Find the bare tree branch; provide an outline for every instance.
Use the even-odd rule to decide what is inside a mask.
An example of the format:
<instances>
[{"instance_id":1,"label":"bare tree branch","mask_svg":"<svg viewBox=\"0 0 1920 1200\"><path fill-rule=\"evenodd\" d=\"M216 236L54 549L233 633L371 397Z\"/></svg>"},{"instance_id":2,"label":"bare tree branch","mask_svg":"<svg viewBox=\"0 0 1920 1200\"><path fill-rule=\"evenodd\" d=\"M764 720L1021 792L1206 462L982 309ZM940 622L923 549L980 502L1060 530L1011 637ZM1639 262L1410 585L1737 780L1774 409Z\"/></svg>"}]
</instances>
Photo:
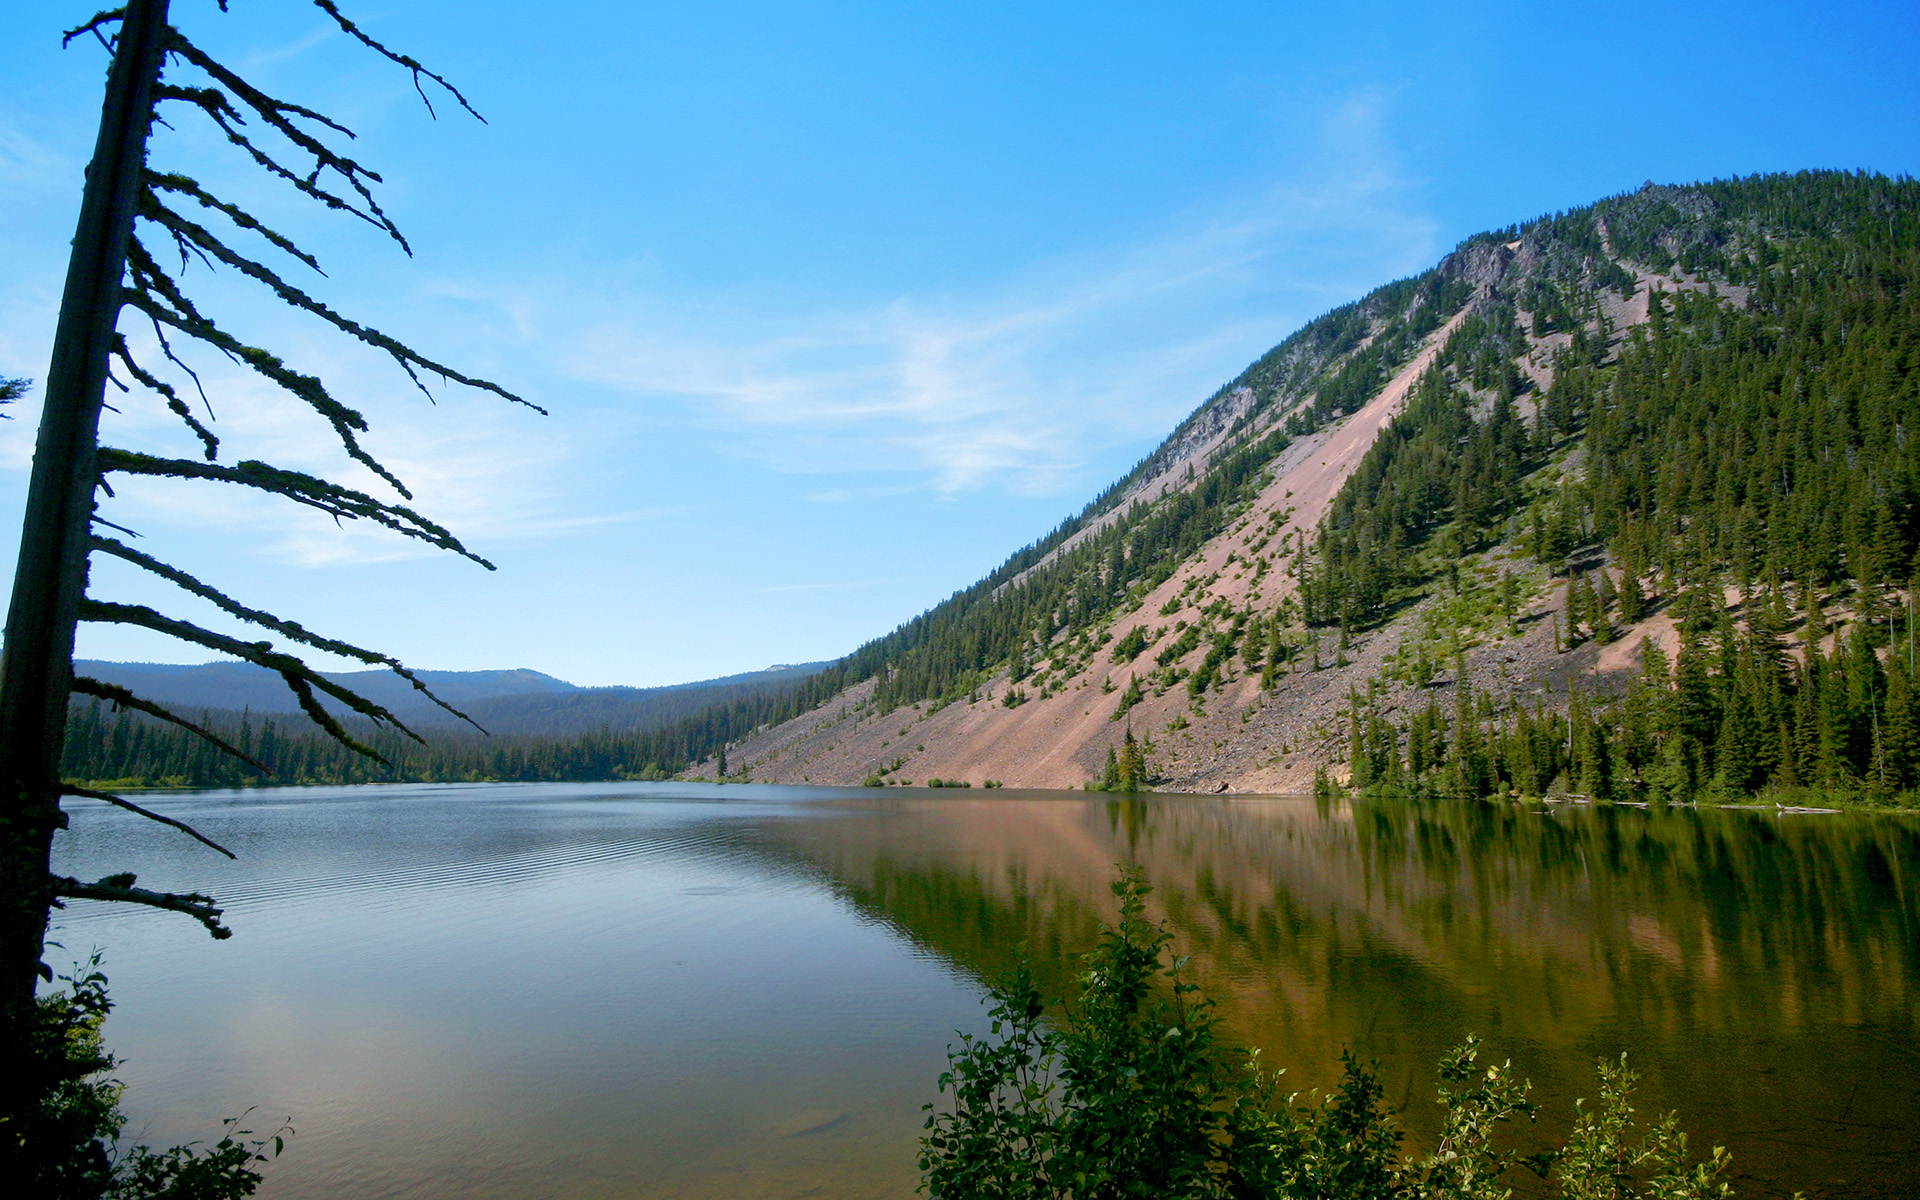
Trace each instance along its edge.
<instances>
[{"instance_id":1,"label":"bare tree branch","mask_svg":"<svg viewBox=\"0 0 1920 1200\"><path fill-rule=\"evenodd\" d=\"M210 420L214 419L210 401L199 374L176 354L167 335L167 326L150 316L149 321L155 335L156 340L167 360L186 373L193 382L207 412Z\"/></svg>"},{"instance_id":2,"label":"bare tree branch","mask_svg":"<svg viewBox=\"0 0 1920 1200\"><path fill-rule=\"evenodd\" d=\"M98 12L91 20L65 33L61 41L63 49L75 39L89 33L93 34L103 47L111 53L113 49L113 42L101 32L101 26L119 22L124 16L126 10L122 7Z\"/></svg>"},{"instance_id":3,"label":"bare tree branch","mask_svg":"<svg viewBox=\"0 0 1920 1200\"><path fill-rule=\"evenodd\" d=\"M101 517L96 512L91 517L91 522L110 528L136 538L145 536L136 531Z\"/></svg>"},{"instance_id":4,"label":"bare tree branch","mask_svg":"<svg viewBox=\"0 0 1920 1200\"><path fill-rule=\"evenodd\" d=\"M102 446L97 454L101 474L116 472L148 476L201 479L240 484L276 494L339 518L365 519L402 534L451 551L492 570L493 564L467 550L450 532L405 506L386 504L369 495L302 473L284 470L256 460L246 460L232 467L180 459L168 459Z\"/></svg>"},{"instance_id":5,"label":"bare tree branch","mask_svg":"<svg viewBox=\"0 0 1920 1200\"><path fill-rule=\"evenodd\" d=\"M167 208L149 191L139 216L162 226L203 252L267 285L289 305L314 314L363 343L385 351L401 367L424 395L431 396L415 371L415 366L434 372L443 378L494 394L547 415L546 410L486 380L476 379L425 357L387 335L341 316L329 307L286 282L273 270L228 248L208 230Z\"/></svg>"},{"instance_id":6,"label":"bare tree branch","mask_svg":"<svg viewBox=\"0 0 1920 1200\"><path fill-rule=\"evenodd\" d=\"M345 642L315 634L296 623L244 605L191 575L111 538L95 535L92 540L93 548L143 568L212 603L240 619L271 629L297 641L334 654L355 658L370 665L387 667L438 706L484 733L484 729L470 717L440 698L411 670L392 657Z\"/></svg>"},{"instance_id":7,"label":"bare tree branch","mask_svg":"<svg viewBox=\"0 0 1920 1200\"><path fill-rule=\"evenodd\" d=\"M438 74L426 68L415 59L395 52L373 39L340 12L332 0L315 0L316 5L331 15L344 31L391 61L411 70L416 89L432 116L438 117L419 82L421 75L425 75L452 95L461 106L483 124L487 122L454 86Z\"/></svg>"},{"instance_id":8,"label":"bare tree branch","mask_svg":"<svg viewBox=\"0 0 1920 1200\"><path fill-rule=\"evenodd\" d=\"M219 439L197 419L172 386L144 369L133 358L124 335L116 333L113 353L136 380L165 399L168 408L181 418L202 441L208 462L216 459Z\"/></svg>"},{"instance_id":9,"label":"bare tree branch","mask_svg":"<svg viewBox=\"0 0 1920 1200\"><path fill-rule=\"evenodd\" d=\"M385 757L351 737L314 697L315 687L378 724L385 723L422 745L425 741L389 710L320 675L298 658L272 650L270 642L250 643L222 635L180 619L168 617L148 607L82 599L78 619L86 622L129 624L157 631L278 672L311 718L344 745L391 767Z\"/></svg>"},{"instance_id":10,"label":"bare tree branch","mask_svg":"<svg viewBox=\"0 0 1920 1200\"><path fill-rule=\"evenodd\" d=\"M51 876L49 882L55 895L59 897L130 903L188 914L201 922L215 939L227 939L232 932L219 921L224 910L215 906L212 897L198 893L163 893L133 886L135 874L124 873L106 877L94 883L84 883L71 877ZM54 905L63 907L57 899Z\"/></svg>"},{"instance_id":11,"label":"bare tree branch","mask_svg":"<svg viewBox=\"0 0 1920 1200\"><path fill-rule=\"evenodd\" d=\"M109 793L62 781L61 788L62 794L99 800L153 821L178 829L230 859L237 859L237 855L184 822L168 817Z\"/></svg>"},{"instance_id":12,"label":"bare tree branch","mask_svg":"<svg viewBox=\"0 0 1920 1200\"><path fill-rule=\"evenodd\" d=\"M86 677L74 677L69 691L102 699L121 707L143 712L185 729L230 755L237 758L265 774L272 774L271 769L210 731L181 717L160 705L136 695L122 687Z\"/></svg>"}]
</instances>

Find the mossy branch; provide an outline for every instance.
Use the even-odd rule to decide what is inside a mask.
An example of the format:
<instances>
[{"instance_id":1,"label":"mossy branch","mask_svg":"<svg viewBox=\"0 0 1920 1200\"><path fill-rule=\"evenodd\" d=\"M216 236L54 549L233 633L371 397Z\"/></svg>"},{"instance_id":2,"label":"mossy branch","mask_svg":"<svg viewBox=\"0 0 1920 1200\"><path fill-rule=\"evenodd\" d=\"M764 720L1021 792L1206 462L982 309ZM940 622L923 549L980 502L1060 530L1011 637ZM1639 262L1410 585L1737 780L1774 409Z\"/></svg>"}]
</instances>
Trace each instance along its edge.
<instances>
[{"instance_id":1,"label":"mossy branch","mask_svg":"<svg viewBox=\"0 0 1920 1200\"><path fill-rule=\"evenodd\" d=\"M176 29L169 26L164 43L167 52L192 64L227 90L160 85L154 91L156 101L173 100L190 103L208 115L233 143L247 152L257 164L328 207L353 214L385 231L410 257L412 249L395 224L380 207L367 183L382 182L380 174L337 152L296 123L295 117L313 121L352 138L352 131L311 109L266 95L196 46ZM279 163L238 129L248 118L232 98L302 151L314 158L312 170L303 175ZM316 181L324 171L340 177L361 198L358 205L320 187Z\"/></svg>"},{"instance_id":2,"label":"mossy branch","mask_svg":"<svg viewBox=\"0 0 1920 1200\"><path fill-rule=\"evenodd\" d=\"M170 192L192 198L203 207L223 214L238 228L257 233L277 248L302 262L321 275L325 275L316 258L301 249L290 239L267 226L241 208L211 195L194 179L178 174L148 171L145 176L150 192Z\"/></svg>"},{"instance_id":3,"label":"mossy branch","mask_svg":"<svg viewBox=\"0 0 1920 1200\"><path fill-rule=\"evenodd\" d=\"M348 455L368 467L408 499L412 495L396 476L361 447L355 434L368 429L364 416L333 399L320 379L295 371L269 352L240 342L204 317L136 239L129 244L128 263L132 285L122 293L126 302L160 325L165 325L214 346L238 363L244 364L302 400L330 422Z\"/></svg>"},{"instance_id":4,"label":"mossy branch","mask_svg":"<svg viewBox=\"0 0 1920 1200\"><path fill-rule=\"evenodd\" d=\"M227 939L232 932L219 921L224 910L215 906L212 897L199 893L163 893L133 886L136 877L131 872L106 877L94 883L84 883L71 877L53 876L48 880L56 897L86 899L137 904L186 914L195 918L217 939ZM65 907L55 900L55 906Z\"/></svg>"},{"instance_id":5,"label":"mossy branch","mask_svg":"<svg viewBox=\"0 0 1920 1200\"><path fill-rule=\"evenodd\" d=\"M340 723L320 704L312 689L316 684L329 694L346 700L352 707L364 714L379 713L396 728L423 746L425 741L379 706L375 705L347 689L334 685L312 672L300 673L281 671L283 680L294 694L303 711L317 725L342 745L391 769L394 764L378 751L352 737Z\"/></svg>"},{"instance_id":6,"label":"mossy branch","mask_svg":"<svg viewBox=\"0 0 1920 1200\"><path fill-rule=\"evenodd\" d=\"M61 788L62 794L99 800L155 822L175 828L187 834L196 840L231 859L236 859L237 855L184 822L158 813L113 794L62 781Z\"/></svg>"},{"instance_id":7,"label":"mossy branch","mask_svg":"<svg viewBox=\"0 0 1920 1200\"><path fill-rule=\"evenodd\" d=\"M102 699L121 707L143 712L191 732L226 753L244 762L265 774L272 774L271 769L209 730L183 718L162 706L138 696L122 687L87 677L75 677L70 684L70 692Z\"/></svg>"},{"instance_id":8,"label":"mossy branch","mask_svg":"<svg viewBox=\"0 0 1920 1200\"><path fill-rule=\"evenodd\" d=\"M393 531L458 554L492 571L493 564L467 550L450 532L406 506L386 504L367 494L316 477L279 468L251 459L232 466L152 456L110 447L100 447L97 460L102 474L117 472L144 476L210 480L241 485L276 494L341 519L366 519Z\"/></svg>"},{"instance_id":9,"label":"mossy branch","mask_svg":"<svg viewBox=\"0 0 1920 1200\"><path fill-rule=\"evenodd\" d=\"M420 77L424 75L452 95L460 106L484 124L485 120L453 85L440 75L428 69L411 57L391 50L365 33L355 24L340 12L332 0L315 0L316 5L333 17L343 31L391 61L408 69L412 74L414 84L430 114L437 118L430 101L420 84Z\"/></svg>"},{"instance_id":10,"label":"mossy branch","mask_svg":"<svg viewBox=\"0 0 1920 1200\"><path fill-rule=\"evenodd\" d=\"M299 702L304 712L339 743L388 767L392 765L382 754L354 739L320 703L314 693L317 688L377 724L385 724L424 746L424 740L389 710L320 675L299 658L273 650L269 642L243 642L142 606L82 599L78 618L85 622L128 624L156 631L261 666L279 674Z\"/></svg>"},{"instance_id":11,"label":"mossy branch","mask_svg":"<svg viewBox=\"0 0 1920 1200\"><path fill-rule=\"evenodd\" d=\"M484 729L469 716L440 698L411 670L392 657L355 645L313 633L299 624L244 605L191 575L114 539L95 534L92 539L92 548L119 558L147 570L212 603L235 617L272 630L309 646L344 657L350 657L374 666L384 666L408 682L419 692L438 706L484 733Z\"/></svg>"},{"instance_id":12,"label":"mossy branch","mask_svg":"<svg viewBox=\"0 0 1920 1200\"><path fill-rule=\"evenodd\" d=\"M269 268L230 249L210 231L168 208L150 190L144 197L139 216L164 227L202 252L268 286L287 304L313 314L365 344L388 353L424 395L432 398L416 371L416 367L438 374L441 378L491 393L546 415L546 410L488 381L469 376L423 356L388 335L347 318L287 282Z\"/></svg>"},{"instance_id":13,"label":"mossy branch","mask_svg":"<svg viewBox=\"0 0 1920 1200\"><path fill-rule=\"evenodd\" d=\"M124 336L116 333L113 352L135 380L163 397L169 409L179 416L202 441L207 461L216 460L219 438L193 415L190 408L179 396L171 385L148 372L134 360Z\"/></svg>"}]
</instances>

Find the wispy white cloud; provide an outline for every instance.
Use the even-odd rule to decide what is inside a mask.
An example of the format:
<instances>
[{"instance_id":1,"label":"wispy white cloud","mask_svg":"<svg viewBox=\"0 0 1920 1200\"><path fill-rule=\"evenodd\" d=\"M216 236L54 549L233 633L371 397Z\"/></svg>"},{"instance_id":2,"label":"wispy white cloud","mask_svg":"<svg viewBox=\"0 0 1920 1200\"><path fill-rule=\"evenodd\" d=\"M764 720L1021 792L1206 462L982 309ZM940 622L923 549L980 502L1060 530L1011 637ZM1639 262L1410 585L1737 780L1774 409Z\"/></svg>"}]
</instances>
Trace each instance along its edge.
<instances>
[{"instance_id":1,"label":"wispy white cloud","mask_svg":"<svg viewBox=\"0 0 1920 1200\"><path fill-rule=\"evenodd\" d=\"M1325 110L1309 168L1256 194L1233 196L1134 244L1046 261L971 298L904 296L868 308L793 318L737 309L721 322L705 312L677 315L658 302L636 302L631 314L558 321L552 311L534 321L575 327L558 366L576 378L634 394L740 438L740 449L775 470L793 473L895 472L949 496L987 485L1046 493L1068 479L1090 450L1163 430L1225 378L1220 364L1263 349L1303 320L1398 271L1424 264L1435 253L1435 224L1416 210L1384 127L1390 103L1376 92L1355 92ZM819 498L843 499L846 489L833 487Z\"/></svg>"},{"instance_id":2,"label":"wispy white cloud","mask_svg":"<svg viewBox=\"0 0 1920 1200\"><path fill-rule=\"evenodd\" d=\"M740 589L748 594L760 594L849 590L873 587L897 585L904 581L898 578L756 586Z\"/></svg>"},{"instance_id":3,"label":"wispy white cloud","mask_svg":"<svg viewBox=\"0 0 1920 1200\"><path fill-rule=\"evenodd\" d=\"M210 426L220 438L222 462L256 458L341 483L424 512L484 557L504 541L582 536L595 529L656 519L679 510L657 507L617 507L599 512L565 484L576 452L573 433L492 396L438 387L431 405L384 360L342 346L289 313L262 341L277 347L295 367L322 370L332 394L366 410L373 430L360 436L363 446L406 484L412 497L402 497L366 467L349 459L322 417L257 374L191 346L181 351L200 374L212 404ZM268 558L288 565L315 566L391 561L443 553L365 521L340 521L277 496L219 484L136 478L117 480L107 516L131 528L217 533L254 546ZM103 441L165 455L199 459L201 446L184 425L148 393L119 397L102 422ZM166 373L151 332L123 325L137 359ZM176 370L174 381L204 420L210 416L191 384Z\"/></svg>"},{"instance_id":4,"label":"wispy white cloud","mask_svg":"<svg viewBox=\"0 0 1920 1200\"><path fill-rule=\"evenodd\" d=\"M316 21L308 32L301 36L274 46L257 46L249 50L241 65L241 75L248 78L261 70L298 58L342 35L337 25L330 21Z\"/></svg>"},{"instance_id":5,"label":"wispy white cloud","mask_svg":"<svg viewBox=\"0 0 1920 1200\"><path fill-rule=\"evenodd\" d=\"M520 380L555 374L542 388L557 414L546 422L488 397L440 388L429 406L380 357L346 346L296 313L250 313L256 339L305 369L317 369L376 425L366 445L413 488L415 505L480 551L515 540L569 538L688 512L626 491L583 487L583 472L630 473L669 428L674 436L708 436L767 470L823 478L807 498L819 504L876 503L912 491L956 498L983 487L1050 496L1087 488L1084 465L1107 449L1161 434L1241 363L1305 319L1393 273L1431 261L1435 226L1416 209L1385 129L1390 102L1362 91L1323 111L1309 165L1262 189L1220 198L1127 245L1051 258L969 292L897 296L862 307L803 313L775 298L661 295L572 277L562 286L535 279L437 278L415 287L434 345L452 343L451 360L496 357ZM387 561L436 552L383 531L215 485L127 480L111 510L122 523L235 536L276 562L306 566ZM212 357L201 359L227 461L254 456L375 491L385 485L341 454L317 416L251 373ZM197 454L193 437L159 406L134 397L106 422L110 439L163 453ZM29 413L0 436L0 471L24 468L31 443ZM11 295L11 306L41 316L52 297ZM136 349L151 361L155 347L129 322Z\"/></svg>"}]
</instances>

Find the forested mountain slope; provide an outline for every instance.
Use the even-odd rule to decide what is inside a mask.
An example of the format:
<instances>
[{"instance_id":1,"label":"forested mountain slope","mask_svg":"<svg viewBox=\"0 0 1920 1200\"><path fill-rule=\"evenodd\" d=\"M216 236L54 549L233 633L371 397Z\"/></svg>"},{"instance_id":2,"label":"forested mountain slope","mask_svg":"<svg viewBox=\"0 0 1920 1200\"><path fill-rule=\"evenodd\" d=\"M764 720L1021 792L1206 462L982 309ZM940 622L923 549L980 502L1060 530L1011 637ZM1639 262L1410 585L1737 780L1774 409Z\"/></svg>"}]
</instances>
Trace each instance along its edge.
<instances>
[{"instance_id":1,"label":"forested mountain slope","mask_svg":"<svg viewBox=\"0 0 1920 1200\"><path fill-rule=\"evenodd\" d=\"M646 732L424 748L393 742L393 772L339 766L343 778L578 778L719 773L762 781L837 783L955 780L1074 788L1090 781L1200 790L1306 790L1322 775L1366 786L1682 798L1807 785L1883 798L1920 785L1920 715L1913 710L1912 582L1920 531L1920 308L1920 186L1908 177L1809 171L1641 190L1469 239L1434 267L1311 321L1206 401L1153 453L1077 515L969 588L800 682L743 693ZM330 760L316 750L300 778L326 778Z\"/></svg>"},{"instance_id":2,"label":"forested mountain slope","mask_svg":"<svg viewBox=\"0 0 1920 1200\"><path fill-rule=\"evenodd\" d=\"M1321 769L1360 783L1680 795L1810 783L1886 793L1920 782L1907 624L1920 500L1920 311L1910 286L1920 261L1920 190L1911 179L1831 172L1654 187L1470 239L1435 268L1320 318L1249 368L1086 512L982 581L839 664L849 688L818 709L734 744L729 765L758 779L858 782L871 776L1071 787L1102 776L1131 729L1141 747L1133 759L1163 786L1303 789Z\"/></svg>"}]
</instances>

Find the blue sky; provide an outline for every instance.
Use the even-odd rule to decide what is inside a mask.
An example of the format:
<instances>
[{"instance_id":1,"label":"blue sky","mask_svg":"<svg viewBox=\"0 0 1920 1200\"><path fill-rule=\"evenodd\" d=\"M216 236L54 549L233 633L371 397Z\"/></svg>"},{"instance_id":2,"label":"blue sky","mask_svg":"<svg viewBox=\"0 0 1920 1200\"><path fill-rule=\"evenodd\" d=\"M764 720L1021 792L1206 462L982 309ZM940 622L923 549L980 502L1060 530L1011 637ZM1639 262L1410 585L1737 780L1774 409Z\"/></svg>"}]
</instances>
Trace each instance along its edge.
<instances>
[{"instance_id":1,"label":"blue sky","mask_svg":"<svg viewBox=\"0 0 1920 1200\"><path fill-rule=\"evenodd\" d=\"M187 275L220 319L327 379L375 425L369 443L498 573L214 487L128 485L110 511L151 549L250 601L429 668L533 667L580 683L660 684L840 654L963 587L1114 480L1219 385L1309 317L1434 261L1462 237L1639 185L1813 166L1913 172L1920 163L1920 10L1909 4L769 4L345 2L349 16L453 79L490 122L425 113L405 76L350 42L300 0L173 0L177 25L265 88L333 115L358 132L355 154L387 176L383 200L415 244L411 260L363 225L313 211L263 180L184 114L156 143L155 164L187 171L305 241L329 273L307 284L334 305L551 409L550 418L445 388L431 406L383 364L222 276ZM0 11L0 375L42 376L105 66L97 46L58 41L95 6L31 0ZM232 456L268 458L354 480L321 425L254 380L207 361L208 391ZM0 513L21 511L38 393L0 431ZM106 441L136 448L185 449L169 417L134 399L106 420ZM199 662L207 655L142 633L82 629L84 656ZM202 609L107 564L94 590L217 622ZM0 560L11 564L18 517L0 519Z\"/></svg>"}]
</instances>

